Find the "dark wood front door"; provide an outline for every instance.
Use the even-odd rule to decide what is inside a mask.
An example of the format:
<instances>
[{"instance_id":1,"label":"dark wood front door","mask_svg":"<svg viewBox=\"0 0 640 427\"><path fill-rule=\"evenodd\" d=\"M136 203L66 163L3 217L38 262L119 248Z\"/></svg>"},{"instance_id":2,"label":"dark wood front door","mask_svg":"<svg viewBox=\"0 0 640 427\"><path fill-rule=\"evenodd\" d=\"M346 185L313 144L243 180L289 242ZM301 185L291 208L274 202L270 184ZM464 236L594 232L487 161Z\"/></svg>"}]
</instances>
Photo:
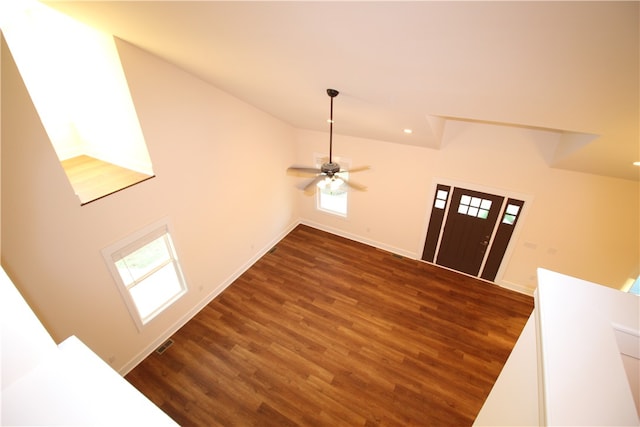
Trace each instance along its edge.
<instances>
[{"instance_id":1,"label":"dark wood front door","mask_svg":"<svg viewBox=\"0 0 640 427\"><path fill-rule=\"evenodd\" d=\"M501 210L504 197L460 188L454 188L451 201L437 256L436 263L477 277L481 267L499 214Z\"/></svg>"}]
</instances>

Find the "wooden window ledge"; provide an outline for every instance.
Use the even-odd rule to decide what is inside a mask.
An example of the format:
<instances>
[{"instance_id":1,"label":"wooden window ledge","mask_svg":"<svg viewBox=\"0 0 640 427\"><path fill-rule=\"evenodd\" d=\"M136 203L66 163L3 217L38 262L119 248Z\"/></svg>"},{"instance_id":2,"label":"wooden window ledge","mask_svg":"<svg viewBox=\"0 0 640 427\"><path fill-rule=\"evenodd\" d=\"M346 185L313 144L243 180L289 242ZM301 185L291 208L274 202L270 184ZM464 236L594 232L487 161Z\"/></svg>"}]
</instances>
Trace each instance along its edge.
<instances>
[{"instance_id":1,"label":"wooden window ledge","mask_svg":"<svg viewBox=\"0 0 640 427\"><path fill-rule=\"evenodd\" d=\"M89 203L149 179L154 177L154 175L150 175L132 170L85 155L81 155L60 162L76 194L79 198L82 206Z\"/></svg>"}]
</instances>

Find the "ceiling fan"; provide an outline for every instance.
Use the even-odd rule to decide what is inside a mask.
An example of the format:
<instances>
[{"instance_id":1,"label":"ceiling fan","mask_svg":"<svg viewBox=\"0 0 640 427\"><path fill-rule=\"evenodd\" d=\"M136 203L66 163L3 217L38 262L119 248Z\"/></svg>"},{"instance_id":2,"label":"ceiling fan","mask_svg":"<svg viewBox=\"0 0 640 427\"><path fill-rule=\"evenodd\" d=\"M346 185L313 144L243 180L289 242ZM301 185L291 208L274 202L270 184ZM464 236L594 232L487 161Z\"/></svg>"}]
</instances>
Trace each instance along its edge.
<instances>
[{"instance_id":1,"label":"ceiling fan","mask_svg":"<svg viewBox=\"0 0 640 427\"><path fill-rule=\"evenodd\" d=\"M329 185L335 188L339 187L343 183L351 188L362 191L366 191L366 187L349 180L345 176L340 174L357 172L370 169L370 167L366 166L355 168L348 170L341 170L339 163L333 162L332 151L333 115L333 99L340 93L334 89L326 89L331 101L329 124L330 122L329 154L328 162L323 163L320 168L316 168L292 166L287 169L287 173L298 176L314 176L316 177L300 189L306 192L314 192L318 184L324 180Z\"/></svg>"}]
</instances>

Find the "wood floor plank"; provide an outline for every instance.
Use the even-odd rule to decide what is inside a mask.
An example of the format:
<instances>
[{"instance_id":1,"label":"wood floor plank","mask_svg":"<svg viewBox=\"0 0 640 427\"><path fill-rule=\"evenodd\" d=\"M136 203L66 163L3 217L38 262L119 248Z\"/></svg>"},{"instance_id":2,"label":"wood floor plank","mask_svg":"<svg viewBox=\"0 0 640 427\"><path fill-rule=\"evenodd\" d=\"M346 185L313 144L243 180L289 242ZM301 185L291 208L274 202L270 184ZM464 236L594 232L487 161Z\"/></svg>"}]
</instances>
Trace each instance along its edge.
<instances>
[{"instance_id":1,"label":"wood floor plank","mask_svg":"<svg viewBox=\"0 0 640 427\"><path fill-rule=\"evenodd\" d=\"M405 258L305 226L299 226L255 264L173 336L174 344L161 355L152 353L125 378L184 426L286 426L471 425L482 405L533 308L533 298L429 264Z\"/></svg>"}]
</instances>

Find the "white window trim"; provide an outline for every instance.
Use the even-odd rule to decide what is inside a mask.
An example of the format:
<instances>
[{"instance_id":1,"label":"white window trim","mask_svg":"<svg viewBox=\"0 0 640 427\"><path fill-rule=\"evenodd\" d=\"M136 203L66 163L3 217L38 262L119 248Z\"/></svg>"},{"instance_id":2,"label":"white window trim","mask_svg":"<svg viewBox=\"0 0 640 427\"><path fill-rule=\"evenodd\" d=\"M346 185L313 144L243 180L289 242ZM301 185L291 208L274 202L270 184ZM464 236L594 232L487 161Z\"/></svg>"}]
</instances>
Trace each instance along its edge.
<instances>
[{"instance_id":1,"label":"white window trim","mask_svg":"<svg viewBox=\"0 0 640 427\"><path fill-rule=\"evenodd\" d=\"M137 231L115 243L101 250L101 252L108 269L116 283L117 287L138 330L141 331L144 327L161 313L183 296L189 290L181 268L175 246L172 237L172 227L168 218L164 218ZM131 294L126 285L123 281L117 268L115 262L123 256L130 253L139 248L164 235L168 233L171 254L175 260L176 272L182 288L182 290L151 313L147 318L143 320L140 314Z\"/></svg>"}]
</instances>

